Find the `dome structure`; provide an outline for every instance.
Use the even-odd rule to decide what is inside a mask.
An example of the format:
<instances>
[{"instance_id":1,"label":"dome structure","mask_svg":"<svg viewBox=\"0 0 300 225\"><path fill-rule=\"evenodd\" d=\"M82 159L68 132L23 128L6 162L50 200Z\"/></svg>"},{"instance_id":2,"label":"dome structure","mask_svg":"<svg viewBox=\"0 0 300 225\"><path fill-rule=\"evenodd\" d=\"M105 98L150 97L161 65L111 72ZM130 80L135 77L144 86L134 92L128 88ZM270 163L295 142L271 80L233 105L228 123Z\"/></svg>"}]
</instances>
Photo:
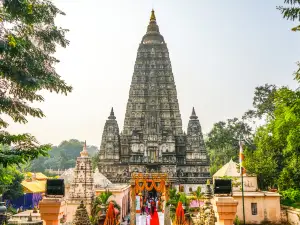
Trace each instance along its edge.
<instances>
[{"instance_id":1,"label":"dome structure","mask_svg":"<svg viewBox=\"0 0 300 225\"><path fill-rule=\"evenodd\" d=\"M66 170L60 177L60 179L64 179L64 184L67 186L71 185L72 181L73 183L74 175L74 168L70 168Z\"/></svg>"},{"instance_id":2,"label":"dome structure","mask_svg":"<svg viewBox=\"0 0 300 225\"><path fill-rule=\"evenodd\" d=\"M94 179L94 186L97 187L105 187L109 185L110 184L112 184L103 174L99 172L98 168L96 168L94 174L93 173Z\"/></svg>"}]
</instances>

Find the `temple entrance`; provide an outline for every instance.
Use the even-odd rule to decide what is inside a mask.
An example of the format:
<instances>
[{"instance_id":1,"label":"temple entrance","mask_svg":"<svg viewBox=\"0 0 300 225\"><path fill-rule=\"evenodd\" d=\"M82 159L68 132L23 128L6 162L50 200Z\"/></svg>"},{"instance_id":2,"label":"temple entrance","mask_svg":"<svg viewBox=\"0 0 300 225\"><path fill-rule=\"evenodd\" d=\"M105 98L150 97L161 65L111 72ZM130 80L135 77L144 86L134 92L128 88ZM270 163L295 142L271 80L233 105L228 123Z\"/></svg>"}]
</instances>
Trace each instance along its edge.
<instances>
[{"instance_id":1,"label":"temple entrance","mask_svg":"<svg viewBox=\"0 0 300 225\"><path fill-rule=\"evenodd\" d=\"M170 185L168 179L168 175L165 173L133 173L131 177L131 191L130 224L133 225L137 225L136 220L140 222L146 218L142 211L148 210L148 202L153 206L154 204L159 214L160 220L163 219L163 215L166 202L168 199L168 193ZM150 211L154 209L151 206Z\"/></svg>"},{"instance_id":2,"label":"temple entrance","mask_svg":"<svg viewBox=\"0 0 300 225\"><path fill-rule=\"evenodd\" d=\"M148 192L148 197L150 198L154 198L154 199L158 198L157 191L153 188L152 190ZM143 197L143 198L147 198L145 194Z\"/></svg>"}]
</instances>

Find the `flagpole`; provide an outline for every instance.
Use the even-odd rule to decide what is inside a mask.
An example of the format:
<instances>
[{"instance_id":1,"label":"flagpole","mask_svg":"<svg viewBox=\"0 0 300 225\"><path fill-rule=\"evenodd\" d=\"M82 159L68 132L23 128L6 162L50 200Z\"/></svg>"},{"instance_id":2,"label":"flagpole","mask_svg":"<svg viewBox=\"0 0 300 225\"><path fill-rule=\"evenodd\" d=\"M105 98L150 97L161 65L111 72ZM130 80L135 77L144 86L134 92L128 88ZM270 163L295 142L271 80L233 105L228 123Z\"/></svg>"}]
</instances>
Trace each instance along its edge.
<instances>
[{"instance_id":1,"label":"flagpole","mask_svg":"<svg viewBox=\"0 0 300 225\"><path fill-rule=\"evenodd\" d=\"M241 136L239 142L240 148L240 154L239 158L240 162L240 169L241 179L242 195L242 201L243 217L243 224L245 225L245 214L244 199L244 191L243 176L244 169L243 167L243 163L242 165L244 156L243 154L243 150Z\"/></svg>"}]
</instances>

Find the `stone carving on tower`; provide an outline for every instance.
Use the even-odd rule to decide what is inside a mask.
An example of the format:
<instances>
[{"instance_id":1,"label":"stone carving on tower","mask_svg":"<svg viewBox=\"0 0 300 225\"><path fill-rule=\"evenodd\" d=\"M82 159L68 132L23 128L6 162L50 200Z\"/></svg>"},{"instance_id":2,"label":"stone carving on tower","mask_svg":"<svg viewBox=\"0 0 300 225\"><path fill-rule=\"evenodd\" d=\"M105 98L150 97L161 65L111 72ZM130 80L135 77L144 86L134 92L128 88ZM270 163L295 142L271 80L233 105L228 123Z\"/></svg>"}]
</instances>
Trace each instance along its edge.
<instances>
[{"instance_id":1,"label":"stone carving on tower","mask_svg":"<svg viewBox=\"0 0 300 225\"><path fill-rule=\"evenodd\" d=\"M179 179L184 183L201 183L205 184L206 178L202 176L209 177L209 167L200 124L196 116L191 116L189 124L188 135L183 132L181 116L178 103L177 92L167 45L163 37L160 33L153 10L152 9L150 20L147 31L139 45L132 78L126 110L123 130L121 134L117 132L118 126L114 116L106 122L104 129L100 150L99 171L104 174L107 178L113 182L123 182L122 179L129 176L133 172L167 172L174 182ZM109 133L114 138L109 143L108 139ZM115 132L107 131L110 125ZM108 159L109 145L112 153ZM114 162L114 166L109 166Z\"/></svg>"},{"instance_id":2,"label":"stone carving on tower","mask_svg":"<svg viewBox=\"0 0 300 225\"><path fill-rule=\"evenodd\" d=\"M105 161L113 163L114 162L119 162L120 142L119 129L118 124L114 115L114 112L112 107L110 114L110 115L106 121L103 132L99 155L100 159L100 161Z\"/></svg>"},{"instance_id":3,"label":"stone carving on tower","mask_svg":"<svg viewBox=\"0 0 300 225\"><path fill-rule=\"evenodd\" d=\"M92 201L94 196L94 184L93 179L92 162L91 157L89 157L86 147L86 141L83 148L83 151L80 152L80 157L77 157L76 165L74 171L74 178L70 188L68 199L69 202L78 203L78 204L83 200L85 204L91 204Z\"/></svg>"},{"instance_id":4,"label":"stone carving on tower","mask_svg":"<svg viewBox=\"0 0 300 225\"><path fill-rule=\"evenodd\" d=\"M190 117L189 124L188 122L187 137L186 158L187 162L194 162L200 160L204 162L207 162L208 158L207 157L207 153L204 142L203 137L201 126L197 116L196 115L194 107L193 107L192 111L192 115Z\"/></svg>"}]
</instances>

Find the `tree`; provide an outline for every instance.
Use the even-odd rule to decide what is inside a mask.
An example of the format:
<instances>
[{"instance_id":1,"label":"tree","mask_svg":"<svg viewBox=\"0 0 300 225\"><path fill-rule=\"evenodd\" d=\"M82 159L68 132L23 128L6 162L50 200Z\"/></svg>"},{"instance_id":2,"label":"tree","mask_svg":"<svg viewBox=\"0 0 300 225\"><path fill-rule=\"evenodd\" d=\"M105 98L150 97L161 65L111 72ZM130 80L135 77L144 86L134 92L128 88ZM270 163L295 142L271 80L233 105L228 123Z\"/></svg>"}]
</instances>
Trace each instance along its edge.
<instances>
[{"instance_id":1,"label":"tree","mask_svg":"<svg viewBox=\"0 0 300 225\"><path fill-rule=\"evenodd\" d=\"M253 136L251 127L246 123L236 118L228 119L226 122L222 121L214 124L212 130L208 134L206 142L206 146L207 146L210 158L211 163L210 168L211 175L212 175L232 158L234 160L238 161L239 149L239 140L240 136L252 140L252 136Z\"/></svg>"},{"instance_id":2,"label":"tree","mask_svg":"<svg viewBox=\"0 0 300 225\"><path fill-rule=\"evenodd\" d=\"M0 165L0 197L2 194L3 198L10 200L15 199L22 195L23 193L23 189L21 183L24 177L23 176L14 166L7 166L5 169L4 167Z\"/></svg>"},{"instance_id":3,"label":"tree","mask_svg":"<svg viewBox=\"0 0 300 225\"><path fill-rule=\"evenodd\" d=\"M282 86L275 92L274 103L275 109L273 113L273 118L267 121L265 125L259 128L255 135L254 142L256 145L256 150L253 151L248 149L245 152L245 165L248 172L252 172L258 175L260 186L265 189L272 186L278 186L281 191L291 188L298 189L300 188L300 173L298 169L300 166L300 99L300 91L294 91Z\"/></svg>"},{"instance_id":4,"label":"tree","mask_svg":"<svg viewBox=\"0 0 300 225\"><path fill-rule=\"evenodd\" d=\"M0 143L4 145L13 146L13 149L1 149L0 156L0 164L4 166L23 163L36 158L41 155L45 156L51 145L40 145L34 136L27 134L21 134L15 135L3 130L9 126L8 122L4 119L3 115L8 115L14 122L27 124L27 115L42 118L44 115L41 109L32 107L30 103L45 101L39 91L46 90L52 92L67 94L73 89L66 84L55 70L54 65L60 61L53 56L56 50L56 46L66 47L70 42L64 37L67 30L56 26L54 20L58 14L65 15L51 1L45 0L28 0L24 1L16 0L3 0L3 6L0 10L0 22L2 22L0 52L0 110L1 114L0 123Z\"/></svg>"},{"instance_id":5,"label":"tree","mask_svg":"<svg viewBox=\"0 0 300 225\"><path fill-rule=\"evenodd\" d=\"M281 13L283 16L284 19L285 17L288 21L289 20L293 21L298 20L299 22L300 18L300 0L284 0L284 3L289 6L284 7L282 6L278 6L277 8ZM295 79L299 81L300 83L300 63L298 62L297 64L299 68L298 69L294 74L295 75ZM292 28L292 31L299 31L300 29L300 25L296 25L298 26Z\"/></svg>"},{"instance_id":6,"label":"tree","mask_svg":"<svg viewBox=\"0 0 300 225\"><path fill-rule=\"evenodd\" d=\"M272 119L274 116L275 104L274 102L275 94L278 88L274 85L266 84L263 86L259 86L255 88L255 90L253 100L253 107L254 109L249 110L244 114L243 119L262 119L264 116L267 120L269 116Z\"/></svg>"},{"instance_id":7,"label":"tree","mask_svg":"<svg viewBox=\"0 0 300 225\"><path fill-rule=\"evenodd\" d=\"M23 187L21 184L24 178L23 174L15 170L12 172L14 173L14 177L11 183L7 186L5 191L3 193L3 199L8 200L14 200L20 197L21 196L23 196Z\"/></svg>"},{"instance_id":8,"label":"tree","mask_svg":"<svg viewBox=\"0 0 300 225\"><path fill-rule=\"evenodd\" d=\"M196 198L197 201L200 207L200 202L203 197L203 193L201 191L201 186L198 186L196 190L193 194Z\"/></svg>"},{"instance_id":9,"label":"tree","mask_svg":"<svg viewBox=\"0 0 300 225\"><path fill-rule=\"evenodd\" d=\"M32 166L28 169L34 172L44 172L45 170L50 168L55 169L67 169L75 167L76 159L78 157L79 157L84 145L84 142L74 139L70 139L72 140L65 140L61 142L58 146L53 146L51 150L49 152L49 157L40 157L32 161L31 165ZM96 146L87 146L87 150L90 156L92 157L93 167L97 164L97 160L98 155L94 153L98 150Z\"/></svg>"}]
</instances>

